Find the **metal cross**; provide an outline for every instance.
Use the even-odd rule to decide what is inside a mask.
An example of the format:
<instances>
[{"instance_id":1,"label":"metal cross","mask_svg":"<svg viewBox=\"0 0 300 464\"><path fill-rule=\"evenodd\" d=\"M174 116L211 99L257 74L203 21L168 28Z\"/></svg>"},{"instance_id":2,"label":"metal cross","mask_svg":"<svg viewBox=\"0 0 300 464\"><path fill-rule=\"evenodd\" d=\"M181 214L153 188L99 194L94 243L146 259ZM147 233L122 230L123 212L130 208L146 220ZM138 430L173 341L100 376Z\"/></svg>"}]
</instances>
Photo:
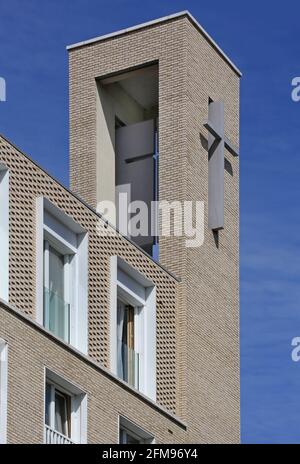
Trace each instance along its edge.
<instances>
[{"instance_id":1,"label":"metal cross","mask_svg":"<svg viewBox=\"0 0 300 464\"><path fill-rule=\"evenodd\" d=\"M203 125L209 131L208 142L208 152L209 156L208 175L208 224L210 229L215 230L219 230L224 228L224 163L225 161L224 152L226 148L234 157L239 156L239 150L225 137L224 130L224 103L220 101L218 102L211 102L209 105L208 121Z\"/></svg>"}]
</instances>

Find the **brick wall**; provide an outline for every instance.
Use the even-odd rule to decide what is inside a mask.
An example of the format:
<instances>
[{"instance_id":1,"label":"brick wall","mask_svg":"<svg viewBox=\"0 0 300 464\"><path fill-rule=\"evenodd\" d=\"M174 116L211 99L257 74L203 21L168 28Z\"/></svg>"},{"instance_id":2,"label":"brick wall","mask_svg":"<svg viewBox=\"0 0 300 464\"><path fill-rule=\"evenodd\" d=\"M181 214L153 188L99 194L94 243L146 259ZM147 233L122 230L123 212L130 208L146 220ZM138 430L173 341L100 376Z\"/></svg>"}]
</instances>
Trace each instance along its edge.
<instances>
[{"instance_id":1,"label":"brick wall","mask_svg":"<svg viewBox=\"0 0 300 464\"><path fill-rule=\"evenodd\" d=\"M71 187L95 207L97 200L96 190L97 174L96 79L115 72L119 72L153 61L159 61L159 94L160 200L203 200L206 206L205 243L200 249L187 249L183 238L160 238L160 257L162 264L182 279L178 296L176 365L177 369L177 395L178 413L189 422L189 440L196 442L238 442L240 433L239 406L239 314L238 280L239 262L238 254L239 232L239 180L238 161L226 152L225 187L225 229L216 236L207 228L207 184L208 156L205 147L206 130L202 127L208 116L208 98L225 100L225 135L238 145L239 127L239 76L221 55L195 26L187 16L183 16L122 35L70 50L70 165Z\"/></svg>"}]
</instances>

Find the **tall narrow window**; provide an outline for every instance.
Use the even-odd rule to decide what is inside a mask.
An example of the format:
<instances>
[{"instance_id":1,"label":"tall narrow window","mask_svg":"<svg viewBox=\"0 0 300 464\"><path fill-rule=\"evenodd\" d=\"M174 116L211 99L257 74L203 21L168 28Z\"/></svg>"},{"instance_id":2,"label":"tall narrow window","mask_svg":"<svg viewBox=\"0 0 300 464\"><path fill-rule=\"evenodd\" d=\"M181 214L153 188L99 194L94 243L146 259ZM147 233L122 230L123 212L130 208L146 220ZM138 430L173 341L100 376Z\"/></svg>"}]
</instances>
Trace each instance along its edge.
<instances>
[{"instance_id":1,"label":"tall narrow window","mask_svg":"<svg viewBox=\"0 0 300 464\"><path fill-rule=\"evenodd\" d=\"M97 137L97 162L99 166L97 174L97 207L111 223L115 223L122 233L128 236L157 260L159 256L157 232L158 226L158 218L157 211L152 210L152 202L158 198L159 183L158 174L159 167L158 158L159 108L159 68L158 63L152 63L144 67L105 77L97 81L98 96L97 103L97 129L99 137ZM141 201L148 207L144 209L143 220L139 221L139 225L135 228L132 221L128 228L129 221L141 211L134 202ZM113 211L102 204L107 201L114 202L116 207L116 218ZM124 207L124 202L127 202L128 208Z\"/></svg>"},{"instance_id":2,"label":"tall narrow window","mask_svg":"<svg viewBox=\"0 0 300 464\"><path fill-rule=\"evenodd\" d=\"M46 388L46 409L45 413L46 421L46 425L53 430L67 438L71 439L71 396L61 390L53 384L47 383Z\"/></svg>"},{"instance_id":3,"label":"tall narrow window","mask_svg":"<svg viewBox=\"0 0 300 464\"><path fill-rule=\"evenodd\" d=\"M47 371L45 394L45 441L49 444L61 444L82 443L86 442L86 395L77 388L65 380L52 373Z\"/></svg>"},{"instance_id":4,"label":"tall narrow window","mask_svg":"<svg viewBox=\"0 0 300 464\"><path fill-rule=\"evenodd\" d=\"M111 332L110 336L111 368L118 377L154 400L156 399L156 289L152 283L122 260L112 256L111 261L112 279L111 292Z\"/></svg>"},{"instance_id":5,"label":"tall narrow window","mask_svg":"<svg viewBox=\"0 0 300 464\"><path fill-rule=\"evenodd\" d=\"M118 376L133 386L138 389L139 387L139 354L136 350L135 337L135 323L134 319L135 309L132 305L127 304L119 299L117 305L118 333L118 347L117 347L119 359L118 366Z\"/></svg>"},{"instance_id":6,"label":"tall narrow window","mask_svg":"<svg viewBox=\"0 0 300 464\"><path fill-rule=\"evenodd\" d=\"M88 289L88 236L85 230L62 211L44 198L39 198L37 202L38 217L37 222L37 319L48 330L58 337L74 346L82 352L87 353L87 335Z\"/></svg>"},{"instance_id":7,"label":"tall narrow window","mask_svg":"<svg viewBox=\"0 0 300 464\"><path fill-rule=\"evenodd\" d=\"M0 444L5 444L7 440L6 434L7 426L7 345L4 341L0 339Z\"/></svg>"},{"instance_id":8,"label":"tall narrow window","mask_svg":"<svg viewBox=\"0 0 300 464\"><path fill-rule=\"evenodd\" d=\"M50 244L48 240L44 240L44 324L46 328L65 341L70 342L70 293L72 293L72 286L73 284L70 273L70 266L73 255L66 253L64 254L58 251Z\"/></svg>"}]
</instances>

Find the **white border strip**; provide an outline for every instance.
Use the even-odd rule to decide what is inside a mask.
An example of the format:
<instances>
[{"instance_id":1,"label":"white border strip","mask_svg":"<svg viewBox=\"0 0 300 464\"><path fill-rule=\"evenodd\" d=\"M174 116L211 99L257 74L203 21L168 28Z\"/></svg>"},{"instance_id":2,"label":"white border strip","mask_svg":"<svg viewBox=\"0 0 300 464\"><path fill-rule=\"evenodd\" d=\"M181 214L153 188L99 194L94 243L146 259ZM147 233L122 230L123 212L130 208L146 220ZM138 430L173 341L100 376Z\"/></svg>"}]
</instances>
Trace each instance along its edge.
<instances>
[{"instance_id":1,"label":"white border strip","mask_svg":"<svg viewBox=\"0 0 300 464\"><path fill-rule=\"evenodd\" d=\"M9 169L4 166L0 163L0 232L0 276L1 274L0 283L0 297L8 302L9 300L9 183L10 185L9 178Z\"/></svg>"},{"instance_id":2,"label":"white border strip","mask_svg":"<svg viewBox=\"0 0 300 464\"><path fill-rule=\"evenodd\" d=\"M0 444L7 444L7 403L8 373L8 350L7 343L2 339L0 339Z\"/></svg>"},{"instance_id":3,"label":"white border strip","mask_svg":"<svg viewBox=\"0 0 300 464\"><path fill-rule=\"evenodd\" d=\"M188 16L188 17L200 31L205 37L222 56L241 78L242 74L241 72L230 59L223 51L206 31L198 22L189 12L187 9L183 11L154 20L150 21L131 27L120 30L84 41L73 44L66 46L67 50L72 50L72 49L84 46L107 39L138 30L147 27L171 20L183 16Z\"/></svg>"}]
</instances>

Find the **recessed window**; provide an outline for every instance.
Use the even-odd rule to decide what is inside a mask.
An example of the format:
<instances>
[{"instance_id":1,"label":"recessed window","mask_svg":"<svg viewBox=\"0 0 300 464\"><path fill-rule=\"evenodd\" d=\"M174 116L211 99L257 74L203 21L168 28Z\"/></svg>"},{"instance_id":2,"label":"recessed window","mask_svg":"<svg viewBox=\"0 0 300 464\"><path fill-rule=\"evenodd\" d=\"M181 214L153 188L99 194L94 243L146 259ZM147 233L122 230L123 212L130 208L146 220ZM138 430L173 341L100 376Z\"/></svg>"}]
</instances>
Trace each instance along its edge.
<instances>
[{"instance_id":1,"label":"recessed window","mask_svg":"<svg viewBox=\"0 0 300 464\"><path fill-rule=\"evenodd\" d=\"M86 442L86 395L77 388L65 380L50 372L47 372L45 394L45 440L47 444L61 444L82 443Z\"/></svg>"},{"instance_id":2,"label":"recessed window","mask_svg":"<svg viewBox=\"0 0 300 464\"><path fill-rule=\"evenodd\" d=\"M127 419L120 417L119 444L127 444L131 445L138 444L149 444L154 443L154 437Z\"/></svg>"},{"instance_id":3,"label":"recessed window","mask_svg":"<svg viewBox=\"0 0 300 464\"><path fill-rule=\"evenodd\" d=\"M38 253L37 268L37 310L38 318L45 328L66 342L71 344L87 354L87 320L88 276L88 237L84 229L60 210L44 199L38 199L38 243L37 247Z\"/></svg>"},{"instance_id":4,"label":"recessed window","mask_svg":"<svg viewBox=\"0 0 300 464\"><path fill-rule=\"evenodd\" d=\"M58 387L56 385L51 383L46 383L46 401L45 420L46 426L50 427L54 431L58 433L71 440L71 395L63 391Z\"/></svg>"},{"instance_id":5,"label":"recessed window","mask_svg":"<svg viewBox=\"0 0 300 464\"><path fill-rule=\"evenodd\" d=\"M65 253L56 249L49 239L44 239L44 323L45 327L56 335L69 343L70 341L70 306L71 302L70 295L72 291L72 276L71 267L75 254L65 250Z\"/></svg>"},{"instance_id":6,"label":"recessed window","mask_svg":"<svg viewBox=\"0 0 300 464\"><path fill-rule=\"evenodd\" d=\"M0 338L0 444L5 444L7 440L6 434L7 428L7 344Z\"/></svg>"},{"instance_id":7,"label":"recessed window","mask_svg":"<svg viewBox=\"0 0 300 464\"><path fill-rule=\"evenodd\" d=\"M156 396L156 290L154 285L122 260L114 257L111 260L112 277L111 314L111 367L118 377L140 391L155 400Z\"/></svg>"}]
</instances>

